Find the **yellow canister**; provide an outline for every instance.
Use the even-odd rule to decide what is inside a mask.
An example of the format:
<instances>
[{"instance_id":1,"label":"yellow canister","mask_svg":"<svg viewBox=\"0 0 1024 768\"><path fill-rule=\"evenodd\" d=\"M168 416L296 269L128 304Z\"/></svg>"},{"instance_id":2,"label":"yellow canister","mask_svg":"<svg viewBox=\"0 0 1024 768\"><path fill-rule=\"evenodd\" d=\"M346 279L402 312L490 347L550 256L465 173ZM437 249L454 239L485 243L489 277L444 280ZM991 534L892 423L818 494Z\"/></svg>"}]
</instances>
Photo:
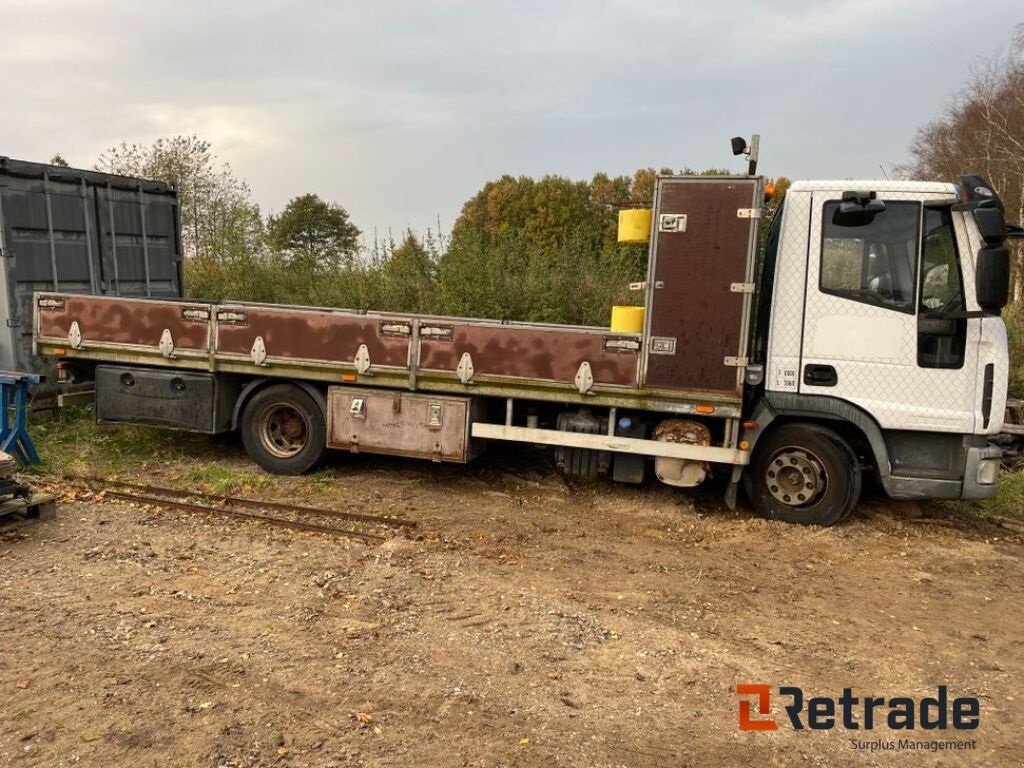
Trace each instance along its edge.
<instances>
[{"instance_id":1,"label":"yellow canister","mask_svg":"<svg viewBox=\"0 0 1024 768\"><path fill-rule=\"evenodd\" d=\"M640 306L613 306L612 311L610 328L612 332L638 334L643 332L644 314L644 307Z\"/></svg>"},{"instance_id":2,"label":"yellow canister","mask_svg":"<svg viewBox=\"0 0 1024 768\"><path fill-rule=\"evenodd\" d=\"M618 243L645 243L649 240L651 231L652 209L624 209L619 211L618 224Z\"/></svg>"}]
</instances>

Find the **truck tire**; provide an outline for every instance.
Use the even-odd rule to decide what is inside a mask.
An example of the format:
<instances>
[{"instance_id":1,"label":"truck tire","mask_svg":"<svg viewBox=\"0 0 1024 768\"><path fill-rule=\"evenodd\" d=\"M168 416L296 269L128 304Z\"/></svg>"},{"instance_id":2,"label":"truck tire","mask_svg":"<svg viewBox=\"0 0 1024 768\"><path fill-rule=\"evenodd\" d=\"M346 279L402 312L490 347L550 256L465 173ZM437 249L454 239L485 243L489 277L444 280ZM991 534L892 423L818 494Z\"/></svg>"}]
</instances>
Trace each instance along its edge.
<instances>
[{"instance_id":1,"label":"truck tire","mask_svg":"<svg viewBox=\"0 0 1024 768\"><path fill-rule=\"evenodd\" d=\"M757 442L752 462L744 476L747 493L757 513L765 518L806 525L831 526L846 518L853 510L860 497L862 481L861 469L855 453L841 437L828 429L814 424L783 424Z\"/></svg>"},{"instance_id":2,"label":"truck tire","mask_svg":"<svg viewBox=\"0 0 1024 768\"><path fill-rule=\"evenodd\" d=\"M240 426L243 443L249 456L261 467L270 473L284 475L298 475L307 471L318 463L326 451L326 426L323 412L311 395L299 387L287 384L276 384L260 390L244 405Z\"/></svg>"}]
</instances>

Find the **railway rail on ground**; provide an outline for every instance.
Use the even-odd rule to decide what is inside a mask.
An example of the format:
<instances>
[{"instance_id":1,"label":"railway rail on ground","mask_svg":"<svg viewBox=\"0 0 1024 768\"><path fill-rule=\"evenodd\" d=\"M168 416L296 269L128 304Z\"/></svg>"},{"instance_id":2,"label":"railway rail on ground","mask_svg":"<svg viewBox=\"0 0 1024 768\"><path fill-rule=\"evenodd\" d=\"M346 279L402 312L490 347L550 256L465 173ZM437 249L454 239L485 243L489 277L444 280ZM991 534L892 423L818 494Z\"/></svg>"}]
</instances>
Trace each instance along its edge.
<instances>
[{"instance_id":1,"label":"railway rail on ground","mask_svg":"<svg viewBox=\"0 0 1024 768\"><path fill-rule=\"evenodd\" d=\"M71 487L102 494L104 498L263 523L272 526L355 539L371 544L382 543L399 531L416 527L416 522L398 517L322 508L170 488L101 477L72 475L48 478L44 481L57 489ZM342 520L358 524L362 529L338 527L335 523Z\"/></svg>"}]
</instances>

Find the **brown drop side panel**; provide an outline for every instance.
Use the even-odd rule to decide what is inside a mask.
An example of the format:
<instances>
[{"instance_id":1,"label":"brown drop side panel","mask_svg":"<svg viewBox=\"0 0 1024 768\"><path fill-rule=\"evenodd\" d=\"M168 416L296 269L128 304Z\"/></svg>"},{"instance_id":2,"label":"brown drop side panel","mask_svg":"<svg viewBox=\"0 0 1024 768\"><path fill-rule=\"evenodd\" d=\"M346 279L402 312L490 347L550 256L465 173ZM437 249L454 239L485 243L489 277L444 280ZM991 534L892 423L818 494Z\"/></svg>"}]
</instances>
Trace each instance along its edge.
<instances>
[{"instance_id":1,"label":"brown drop side panel","mask_svg":"<svg viewBox=\"0 0 1024 768\"><path fill-rule=\"evenodd\" d=\"M649 325L645 387L738 393L737 367L725 365L725 358L737 356L741 347L743 304L750 295L731 291L732 283L745 283L752 236L756 237L756 219L741 218L737 211L759 207L760 180L754 179L661 179L653 226L656 248L648 282ZM659 225L660 214L686 214L685 231L661 232ZM657 352L658 348L675 339L675 353Z\"/></svg>"},{"instance_id":2,"label":"brown drop side panel","mask_svg":"<svg viewBox=\"0 0 1024 768\"><path fill-rule=\"evenodd\" d=\"M94 343L139 345L159 348L164 329L170 330L176 350L206 351L209 341L209 305L170 301L146 300L126 300L115 296L61 295L39 308L38 337L65 342L73 322L78 322L84 347Z\"/></svg>"}]
</instances>

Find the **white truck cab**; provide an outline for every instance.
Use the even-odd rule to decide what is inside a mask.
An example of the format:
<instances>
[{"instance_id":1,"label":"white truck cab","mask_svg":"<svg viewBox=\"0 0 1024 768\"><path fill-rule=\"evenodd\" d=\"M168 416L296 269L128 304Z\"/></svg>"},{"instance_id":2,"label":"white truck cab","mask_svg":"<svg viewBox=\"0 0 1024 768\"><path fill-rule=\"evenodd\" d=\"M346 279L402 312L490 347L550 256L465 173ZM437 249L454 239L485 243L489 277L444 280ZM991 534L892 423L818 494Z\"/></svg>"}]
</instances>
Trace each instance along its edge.
<instances>
[{"instance_id":1,"label":"white truck cab","mask_svg":"<svg viewBox=\"0 0 1024 768\"><path fill-rule=\"evenodd\" d=\"M985 439L1000 430L1006 398L1008 367L1006 327L998 312L1006 302L1006 229L996 195L975 176L960 184L907 181L803 181L792 184L770 232L761 287L761 356L764 367L763 399L759 404L758 429L779 419L822 427L853 447L853 461L872 464L886 492L894 498L982 498L995 494L1001 451ZM748 488L781 517L797 519L826 482L822 458L794 437L790 428L787 446L759 446L748 472Z\"/></svg>"}]
</instances>

